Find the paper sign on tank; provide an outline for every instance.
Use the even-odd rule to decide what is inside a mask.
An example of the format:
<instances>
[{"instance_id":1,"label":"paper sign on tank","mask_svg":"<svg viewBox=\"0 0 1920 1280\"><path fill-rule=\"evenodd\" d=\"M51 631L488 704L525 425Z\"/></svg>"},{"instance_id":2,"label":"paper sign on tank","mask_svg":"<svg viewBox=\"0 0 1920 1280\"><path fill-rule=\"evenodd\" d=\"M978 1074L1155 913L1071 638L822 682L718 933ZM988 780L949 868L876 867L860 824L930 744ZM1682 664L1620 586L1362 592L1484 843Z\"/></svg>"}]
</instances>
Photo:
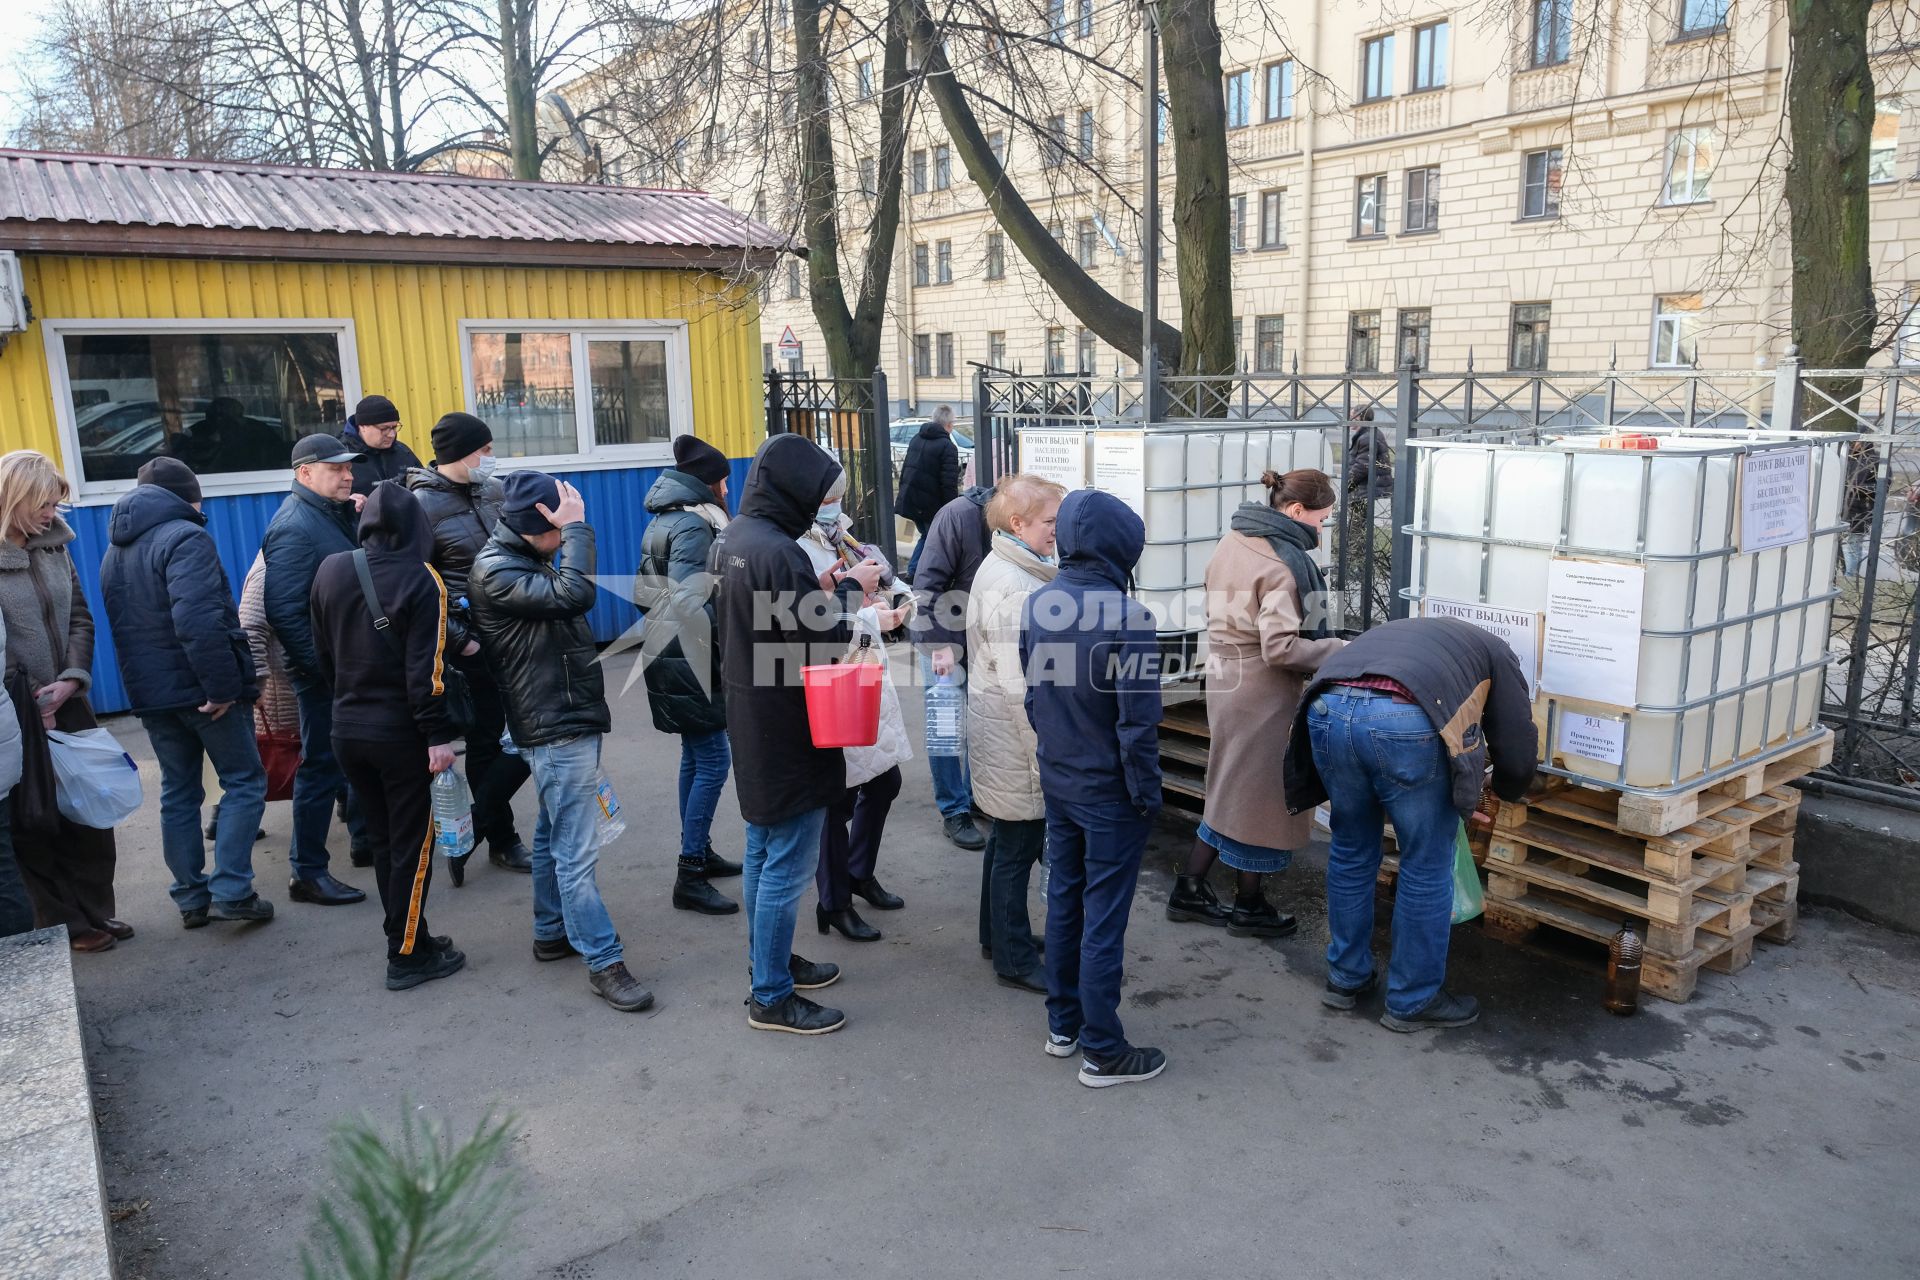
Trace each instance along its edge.
<instances>
[{"instance_id":1,"label":"paper sign on tank","mask_svg":"<svg viewBox=\"0 0 1920 1280\"><path fill-rule=\"evenodd\" d=\"M1643 566L1557 557L1550 562L1541 687L1547 693L1612 706L1631 707L1636 703L1646 570Z\"/></svg>"}]
</instances>

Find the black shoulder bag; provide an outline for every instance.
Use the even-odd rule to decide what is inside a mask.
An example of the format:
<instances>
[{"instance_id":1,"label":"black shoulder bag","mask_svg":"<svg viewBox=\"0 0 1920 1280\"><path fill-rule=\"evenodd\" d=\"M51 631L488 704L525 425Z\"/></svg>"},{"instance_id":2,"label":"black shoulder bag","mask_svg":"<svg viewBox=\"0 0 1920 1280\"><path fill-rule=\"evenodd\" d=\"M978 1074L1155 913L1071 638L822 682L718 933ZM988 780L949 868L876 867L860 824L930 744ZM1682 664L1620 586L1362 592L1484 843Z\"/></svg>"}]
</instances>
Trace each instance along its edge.
<instances>
[{"instance_id":1,"label":"black shoulder bag","mask_svg":"<svg viewBox=\"0 0 1920 1280\"><path fill-rule=\"evenodd\" d=\"M471 691L464 675L449 661L442 661L442 683L444 704L453 728L464 738L470 733L477 717ZM404 678L406 655L402 643L391 629L391 623L382 606L375 588L366 551L358 548L353 553L353 561L363 596L372 617L374 628L385 638L399 660Z\"/></svg>"}]
</instances>

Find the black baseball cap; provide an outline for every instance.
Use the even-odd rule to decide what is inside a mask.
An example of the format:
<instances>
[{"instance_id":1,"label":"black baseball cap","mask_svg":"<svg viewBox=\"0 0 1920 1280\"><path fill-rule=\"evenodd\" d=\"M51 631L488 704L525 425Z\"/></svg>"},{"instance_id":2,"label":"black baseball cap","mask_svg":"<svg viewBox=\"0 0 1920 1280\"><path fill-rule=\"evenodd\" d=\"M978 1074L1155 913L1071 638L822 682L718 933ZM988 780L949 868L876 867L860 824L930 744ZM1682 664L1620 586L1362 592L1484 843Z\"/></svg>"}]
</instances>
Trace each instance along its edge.
<instances>
[{"instance_id":1,"label":"black baseball cap","mask_svg":"<svg viewBox=\"0 0 1920 1280\"><path fill-rule=\"evenodd\" d=\"M364 460L364 454L351 450L339 437L321 433L306 435L293 446L290 463L295 467L310 463L350 463Z\"/></svg>"}]
</instances>

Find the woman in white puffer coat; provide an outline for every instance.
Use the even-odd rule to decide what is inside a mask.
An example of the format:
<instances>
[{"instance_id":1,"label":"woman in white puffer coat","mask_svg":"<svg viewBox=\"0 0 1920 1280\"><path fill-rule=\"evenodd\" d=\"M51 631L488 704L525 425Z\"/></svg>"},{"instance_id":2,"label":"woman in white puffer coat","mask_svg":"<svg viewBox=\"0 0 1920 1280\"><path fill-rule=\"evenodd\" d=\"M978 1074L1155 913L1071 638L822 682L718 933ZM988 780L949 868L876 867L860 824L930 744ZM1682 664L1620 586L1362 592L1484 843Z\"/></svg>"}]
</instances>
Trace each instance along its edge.
<instances>
[{"instance_id":1,"label":"woman in white puffer coat","mask_svg":"<svg viewBox=\"0 0 1920 1280\"><path fill-rule=\"evenodd\" d=\"M975 576L967 609L968 681L968 755L975 806L993 820L985 851L981 892L981 942L1002 985L1045 995L1046 985L1027 909L1031 869L1044 850L1046 823L1037 763L1037 741L1025 710L1026 681L1018 653L1025 597L1055 577L1055 519L1066 490L1058 484L1027 473L1001 478L985 511L992 536L991 550Z\"/></svg>"},{"instance_id":2,"label":"woman in white puffer coat","mask_svg":"<svg viewBox=\"0 0 1920 1280\"><path fill-rule=\"evenodd\" d=\"M846 790L830 802L823 827L816 877L816 923L820 934L835 929L851 941L878 941L883 934L860 917L852 905L856 895L880 911L903 908L905 900L883 888L874 873L887 815L904 782L899 766L913 756L893 681L882 678L879 734L873 746L844 748ZM827 575L837 565L853 565L866 558L885 559L850 535L851 522L841 510L846 481L844 471L824 499L814 522L797 540L818 574ZM862 635L871 636L870 652L883 668L888 664L883 635L896 629L913 613L913 594L887 570L878 589L853 618L855 645Z\"/></svg>"}]
</instances>

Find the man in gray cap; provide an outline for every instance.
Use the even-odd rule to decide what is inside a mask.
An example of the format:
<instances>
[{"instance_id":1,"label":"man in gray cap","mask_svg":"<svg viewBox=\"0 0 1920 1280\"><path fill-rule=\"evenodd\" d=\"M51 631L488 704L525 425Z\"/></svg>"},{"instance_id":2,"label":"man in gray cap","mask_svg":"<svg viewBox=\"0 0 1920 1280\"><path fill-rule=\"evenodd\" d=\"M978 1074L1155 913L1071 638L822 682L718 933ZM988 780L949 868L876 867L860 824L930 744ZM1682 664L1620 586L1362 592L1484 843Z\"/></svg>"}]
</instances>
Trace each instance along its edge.
<instances>
[{"instance_id":1,"label":"man in gray cap","mask_svg":"<svg viewBox=\"0 0 1920 1280\"><path fill-rule=\"evenodd\" d=\"M302 760L294 779L290 896L294 901L336 906L364 901L365 893L329 875L326 842L336 799L347 787L332 747L332 692L324 678L313 636L310 595L319 564L330 554L355 549L355 504L352 498L353 464L362 458L333 435L311 434L297 442L292 451L294 474L291 492L267 528L262 549L265 562L264 602L267 621L284 649L287 668L298 699ZM364 824L349 797L347 823L355 850L368 846Z\"/></svg>"}]
</instances>

